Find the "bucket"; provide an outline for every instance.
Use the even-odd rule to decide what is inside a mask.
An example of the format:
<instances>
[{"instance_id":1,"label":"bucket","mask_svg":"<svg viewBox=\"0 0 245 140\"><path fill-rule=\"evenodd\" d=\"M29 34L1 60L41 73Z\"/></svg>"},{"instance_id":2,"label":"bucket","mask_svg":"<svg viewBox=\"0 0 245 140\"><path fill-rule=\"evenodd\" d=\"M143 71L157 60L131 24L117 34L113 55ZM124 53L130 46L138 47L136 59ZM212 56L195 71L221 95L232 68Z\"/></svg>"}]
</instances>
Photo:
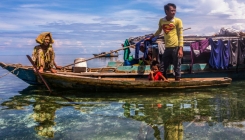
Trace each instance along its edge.
<instances>
[{"instance_id":1,"label":"bucket","mask_svg":"<svg viewBox=\"0 0 245 140\"><path fill-rule=\"evenodd\" d=\"M74 63L73 72L78 73L83 72L87 72L87 62L83 60L85 60L85 58L78 58L74 60ZM85 62L80 62L80 61L84 61Z\"/></svg>"}]
</instances>

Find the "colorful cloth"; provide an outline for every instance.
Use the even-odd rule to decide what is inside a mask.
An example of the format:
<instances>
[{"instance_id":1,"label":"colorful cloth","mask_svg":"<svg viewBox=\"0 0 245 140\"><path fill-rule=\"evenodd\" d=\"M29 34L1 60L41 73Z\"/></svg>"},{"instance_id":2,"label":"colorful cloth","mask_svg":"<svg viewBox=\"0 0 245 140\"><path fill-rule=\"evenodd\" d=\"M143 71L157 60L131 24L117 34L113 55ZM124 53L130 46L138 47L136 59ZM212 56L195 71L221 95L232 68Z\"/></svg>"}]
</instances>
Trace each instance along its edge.
<instances>
[{"instance_id":1,"label":"colorful cloth","mask_svg":"<svg viewBox=\"0 0 245 140\"><path fill-rule=\"evenodd\" d=\"M245 62L245 39L241 39L240 41L239 39L238 46L238 64L244 64Z\"/></svg>"},{"instance_id":2,"label":"colorful cloth","mask_svg":"<svg viewBox=\"0 0 245 140\"><path fill-rule=\"evenodd\" d=\"M209 38L209 42L211 46L211 55L209 61L209 63L212 68L219 69L227 69L229 65L230 51L230 42L229 40L226 46L223 41L220 38L216 44L212 39L213 38Z\"/></svg>"},{"instance_id":3,"label":"colorful cloth","mask_svg":"<svg viewBox=\"0 0 245 140\"><path fill-rule=\"evenodd\" d=\"M154 36L158 36L163 30L164 33L165 47L171 47L182 46L183 48L183 29L182 20L178 18L174 17L173 19L169 21L165 18L161 18L159 22L159 27L157 31L155 32Z\"/></svg>"},{"instance_id":4,"label":"colorful cloth","mask_svg":"<svg viewBox=\"0 0 245 140\"><path fill-rule=\"evenodd\" d=\"M127 49L124 49L124 61L129 59L129 56L131 52L130 53L130 48L125 48ZM129 46L130 46L130 44L127 38L124 43L124 48Z\"/></svg>"},{"instance_id":5,"label":"colorful cloth","mask_svg":"<svg viewBox=\"0 0 245 140\"><path fill-rule=\"evenodd\" d=\"M162 73L159 71L153 74L154 80L154 81L158 81L162 80ZM149 73L148 79L150 80L151 79L151 75Z\"/></svg>"},{"instance_id":6,"label":"colorful cloth","mask_svg":"<svg viewBox=\"0 0 245 140\"><path fill-rule=\"evenodd\" d=\"M238 48L239 50L238 46L238 42L240 41L236 40L233 40L229 43L231 43L230 46L231 51L230 52L230 57L229 64L233 66L236 66L238 63Z\"/></svg>"},{"instance_id":7,"label":"colorful cloth","mask_svg":"<svg viewBox=\"0 0 245 140\"><path fill-rule=\"evenodd\" d=\"M54 43L54 39L53 41L51 33L47 32L43 32L45 33L41 33L36 39L36 42L40 44L40 45L35 46L33 50L32 57L32 59L38 68L41 66L45 69L49 69L54 67L54 62L55 54L51 43L47 48L43 49L41 45L43 44L44 40L47 35L50 35L50 42L53 43Z\"/></svg>"},{"instance_id":8,"label":"colorful cloth","mask_svg":"<svg viewBox=\"0 0 245 140\"><path fill-rule=\"evenodd\" d=\"M140 41L136 43L135 48L135 59L139 59L139 53L140 47L142 42L144 42L144 39L140 40ZM144 48L144 55L146 51L145 45Z\"/></svg>"},{"instance_id":9,"label":"colorful cloth","mask_svg":"<svg viewBox=\"0 0 245 140\"><path fill-rule=\"evenodd\" d=\"M41 66L43 66L44 69L49 69L54 67L54 62L55 54L51 44L50 45L47 49L47 50L42 49L41 46L42 45L35 46L33 51L32 58L32 59L38 68Z\"/></svg>"},{"instance_id":10,"label":"colorful cloth","mask_svg":"<svg viewBox=\"0 0 245 140\"><path fill-rule=\"evenodd\" d=\"M158 42L158 49L159 53L158 51L159 55L160 55L164 53L165 48L165 44L162 42Z\"/></svg>"},{"instance_id":11,"label":"colorful cloth","mask_svg":"<svg viewBox=\"0 0 245 140\"><path fill-rule=\"evenodd\" d=\"M199 59L196 58L200 57L202 58L198 60L200 61L201 59L202 62L207 63L209 62L211 47L209 44L209 40L207 39L204 40L195 42L194 42L190 44L191 60L190 68L190 72L192 71L192 67L194 63L200 63L200 62L195 61Z\"/></svg>"}]
</instances>

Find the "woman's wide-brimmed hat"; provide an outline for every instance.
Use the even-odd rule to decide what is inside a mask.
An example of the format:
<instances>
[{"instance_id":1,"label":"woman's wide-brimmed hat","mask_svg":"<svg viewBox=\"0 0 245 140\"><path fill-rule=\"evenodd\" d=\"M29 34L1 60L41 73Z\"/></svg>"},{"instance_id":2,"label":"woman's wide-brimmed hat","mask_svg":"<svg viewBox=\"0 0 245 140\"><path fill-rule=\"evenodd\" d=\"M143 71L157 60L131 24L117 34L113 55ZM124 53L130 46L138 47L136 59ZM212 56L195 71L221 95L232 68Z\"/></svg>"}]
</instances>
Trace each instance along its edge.
<instances>
[{"instance_id":1,"label":"woman's wide-brimmed hat","mask_svg":"<svg viewBox=\"0 0 245 140\"><path fill-rule=\"evenodd\" d=\"M36 39L36 42L40 44L43 44L45 38L48 34L50 37L50 44L53 44L54 42L53 37L52 39L52 34L49 32L43 32L40 34L39 35Z\"/></svg>"}]
</instances>

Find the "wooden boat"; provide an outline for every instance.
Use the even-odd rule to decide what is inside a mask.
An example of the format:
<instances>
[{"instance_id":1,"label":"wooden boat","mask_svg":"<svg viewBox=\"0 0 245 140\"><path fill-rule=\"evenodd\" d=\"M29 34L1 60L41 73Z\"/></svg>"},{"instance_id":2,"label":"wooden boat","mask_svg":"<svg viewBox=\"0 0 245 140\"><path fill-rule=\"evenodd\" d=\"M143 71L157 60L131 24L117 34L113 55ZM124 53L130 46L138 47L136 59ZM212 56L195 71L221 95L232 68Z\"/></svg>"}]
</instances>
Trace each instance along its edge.
<instances>
[{"instance_id":1,"label":"wooden boat","mask_svg":"<svg viewBox=\"0 0 245 140\"><path fill-rule=\"evenodd\" d=\"M92 54L96 57L98 56L101 57L118 57L120 55L116 52L114 53L109 53L103 52L99 54ZM106 55L103 55L104 54Z\"/></svg>"},{"instance_id":2,"label":"wooden boat","mask_svg":"<svg viewBox=\"0 0 245 140\"><path fill-rule=\"evenodd\" d=\"M48 72L42 73L43 78L44 78L50 87L57 88L62 88L69 89L67 88L75 89L110 90L119 90L123 89L130 90L143 90L148 89L152 90L179 89L207 87L227 86L231 83L232 79L227 77L199 78L183 78L179 81L174 81L174 78L169 78L169 82L157 81L148 81L147 77L149 73L149 66L145 66L143 67L139 66L134 66L131 70L135 69L137 67L137 71L126 72L126 71L119 67L117 68L113 67L99 68L90 68L88 72L75 73L70 69L59 71L56 74ZM34 72L32 66L24 66L20 64L7 64L0 62L0 66L5 69L11 72L24 81L32 85L42 84L41 80L37 76ZM125 66L121 66L125 68L130 68Z\"/></svg>"}]
</instances>

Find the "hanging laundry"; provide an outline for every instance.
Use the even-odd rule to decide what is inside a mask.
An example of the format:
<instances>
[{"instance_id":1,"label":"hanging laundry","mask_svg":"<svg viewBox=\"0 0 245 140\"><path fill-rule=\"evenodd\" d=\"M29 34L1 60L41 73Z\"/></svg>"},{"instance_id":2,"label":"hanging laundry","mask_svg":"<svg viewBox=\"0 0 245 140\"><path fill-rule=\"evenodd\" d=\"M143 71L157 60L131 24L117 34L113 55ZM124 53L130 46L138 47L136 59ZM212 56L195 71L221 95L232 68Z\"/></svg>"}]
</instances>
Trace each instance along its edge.
<instances>
[{"instance_id":1,"label":"hanging laundry","mask_svg":"<svg viewBox=\"0 0 245 140\"><path fill-rule=\"evenodd\" d=\"M212 68L219 69L228 69L230 54L230 42L229 40L226 46L223 41L220 38L216 44L212 39L213 38L209 38L209 42L211 46L211 54L210 56L209 63Z\"/></svg>"},{"instance_id":2,"label":"hanging laundry","mask_svg":"<svg viewBox=\"0 0 245 140\"><path fill-rule=\"evenodd\" d=\"M130 48L125 48L127 49L124 49L124 61L129 59L129 56L131 52L130 53ZM129 46L130 46L130 44L128 40L129 39L126 39L123 45L124 48Z\"/></svg>"},{"instance_id":3,"label":"hanging laundry","mask_svg":"<svg viewBox=\"0 0 245 140\"><path fill-rule=\"evenodd\" d=\"M238 63L238 40L231 40L230 43L230 56L229 65L234 66L236 66Z\"/></svg>"},{"instance_id":4,"label":"hanging laundry","mask_svg":"<svg viewBox=\"0 0 245 140\"><path fill-rule=\"evenodd\" d=\"M208 63L210 55L211 47L210 49L209 41L210 40L206 39L201 41L191 43L190 47L191 57L190 71L192 71L192 66L195 62L196 63L200 62L200 60L204 63ZM199 60L198 58L199 56Z\"/></svg>"},{"instance_id":5,"label":"hanging laundry","mask_svg":"<svg viewBox=\"0 0 245 140\"><path fill-rule=\"evenodd\" d=\"M143 41L144 44L144 50L143 48L144 52L143 51L144 55L144 58L146 58L148 54L148 49L152 44L154 42L157 40L157 37L152 38L151 40L147 40L143 39L136 43L135 52L135 59L139 59L139 51Z\"/></svg>"},{"instance_id":6,"label":"hanging laundry","mask_svg":"<svg viewBox=\"0 0 245 140\"><path fill-rule=\"evenodd\" d=\"M190 54L192 55L195 55L195 57L198 57L201 53L206 52L210 52L209 48L208 50L209 42L207 38L206 40L198 41L200 42L195 42L191 43L190 48L191 46L191 49L194 54Z\"/></svg>"},{"instance_id":7,"label":"hanging laundry","mask_svg":"<svg viewBox=\"0 0 245 140\"><path fill-rule=\"evenodd\" d=\"M238 45L238 64L244 64L245 63L244 58L245 60L245 40L243 39L244 40L239 40Z\"/></svg>"},{"instance_id":8,"label":"hanging laundry","mask_svg":"<svg viewBox=\"0 0 245 140\"><path fill-rule=\"evenodd\" d=\"M164 43L159 41L158 43L157 41L158 45L158 52L159 50L158 54L161 55L164 53L165 48L165 44Z\"/></svg>"},{"instance_id":9,"label":"hanging laundry","mask_svg":"<svg viewBox=\"0 0 245 140\"><path fill-rule=\"evenodd\" d=\"M135 53L135 59L139 59L139 52L141 45L141 43L145 41L143 38L142 40L140 40L137 44L136 42ZM145 45L144 47L144 53L145 51Z\"/></svg>"}]
</instances>

